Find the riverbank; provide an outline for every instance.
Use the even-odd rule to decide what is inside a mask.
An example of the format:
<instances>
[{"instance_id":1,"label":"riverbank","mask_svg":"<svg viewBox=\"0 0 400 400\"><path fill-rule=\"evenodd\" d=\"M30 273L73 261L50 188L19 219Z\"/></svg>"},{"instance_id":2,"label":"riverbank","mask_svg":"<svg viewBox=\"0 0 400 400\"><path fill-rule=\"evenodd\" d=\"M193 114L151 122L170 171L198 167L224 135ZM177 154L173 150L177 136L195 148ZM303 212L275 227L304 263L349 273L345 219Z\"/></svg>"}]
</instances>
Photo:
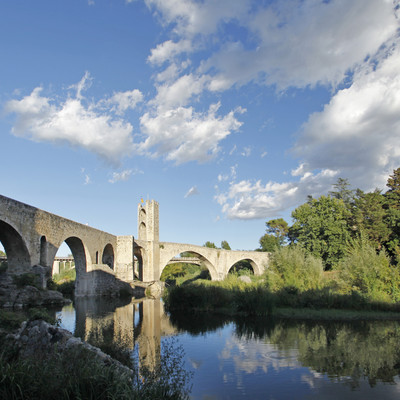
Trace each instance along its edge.
<instances>
[{"instance_id":1,"label":"riverbank","mask_svg":"<svg viewBox=\"0 0 400 400\"><path fill-rule=\"evenodd\" d=\"M334 320L400 320L400 303L394 303L373 301L357 292L345 294L338 293L328 288L301 291L292 287L287 287L275 292L271 291L264 282L259 280L251 283L246 283L234 276L225 281L213 282L200 280L185 285L169 287L164 296L163 296L166 308L169 312L191 311L200 313L205 312L229 315L260 316L299 319Z\"/></svg>"},{"instance_id":2,"label":"riverbank","mask_svg":"<svg viewBox=\"0 0 400 400\"><path fill-rule=\"evenodd\" d=\"M77 399L122 400L141 399L188 399L190 374L183 368L183 357L180 349L165 345L159 357L159 363L151 368L141 364L129 346L112 338L112 343L106 342L106 336L101 335L94 346L74 336L68 331L62 328L46 312L44 308L13 311L14 310L0 310L0 399L15 399L44 400L57 398L62 400Z\"/></svg>"}]
</instances>

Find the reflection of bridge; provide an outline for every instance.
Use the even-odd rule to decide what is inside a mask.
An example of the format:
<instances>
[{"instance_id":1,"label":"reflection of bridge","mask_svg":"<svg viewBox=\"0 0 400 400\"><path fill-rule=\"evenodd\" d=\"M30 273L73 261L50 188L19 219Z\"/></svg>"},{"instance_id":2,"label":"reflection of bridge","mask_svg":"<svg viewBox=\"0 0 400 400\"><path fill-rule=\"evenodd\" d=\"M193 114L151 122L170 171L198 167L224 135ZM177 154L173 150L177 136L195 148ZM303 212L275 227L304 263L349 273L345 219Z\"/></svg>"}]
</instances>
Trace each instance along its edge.
<instances>
[{"instance_id":1,"label":"reflection of bridge","mask_svg":"<svg viewBox=\"0 0 400 400\"><path fill-rule=\"evenodd\" d=\"M107 300L102 301L80 298L75 301L75 334L85 340L91 342L94 338L101 342L102 341L113 339L122 343L129 348L133 349L135 345L139 345L139 357L141 363L151 368L155 366L160 354L160 345L162 337L176 334L176 330L171 324L168 317L164 312L164 307L162 303L159 299L151 299L133 300L128 304L117 304L121 301L117 299L113 301Z\"/></svg>"},{"instance_id":2,"label":"reflection of bridge","mask_svg":"<svg viewBox=\"0 0 400 400\"><path fill-rule=\"evenodd\" d=\"M234 251L210 248L188 244L159 242L159 226L158 203L150 200L138 205L138 239L131 236L116 236L44 211L9 198L0 195L0 239L7 255L8 268L13 273L19 274L29 271L33 265L41 265L51 274L56 253L63 242L67 243L74 258L76 273L76 295L84 295L103 294L119 290L121 283L133 281L136 276L147 283L159 279L163 269L173 258L176 263L176 256L182 253L190 253L208 269L213 280L220 280L224 278L235 263L244 260L249 260L255 274L260 275L268 265L268 253L252 251Z\"/></svg>"}]
</instances>

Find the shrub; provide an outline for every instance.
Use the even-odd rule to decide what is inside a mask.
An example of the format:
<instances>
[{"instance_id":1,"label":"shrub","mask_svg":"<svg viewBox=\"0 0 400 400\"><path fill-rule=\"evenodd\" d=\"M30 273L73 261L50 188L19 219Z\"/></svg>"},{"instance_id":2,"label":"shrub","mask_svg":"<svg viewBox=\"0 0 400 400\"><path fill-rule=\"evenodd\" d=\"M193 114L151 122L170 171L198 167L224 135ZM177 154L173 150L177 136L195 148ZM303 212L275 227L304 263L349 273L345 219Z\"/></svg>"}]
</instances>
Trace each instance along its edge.
<instances>
[{"instance_id":1,"label":"shrub","mask_svg":"<svg viewBox=\"0 0 400 400\"><path fill-rule=\"evenodd\" d=\"M305 250L299 246L294 245L292 246L285 246L278 249L272 254L270 265L265 274L266 283L274 292L285 287L289 287L296 288L300 290L316 289L323 286L323 269L322 260L307 254Z\"/></svg>"},{"instance_id":2,"label":"shrub","mask_svg":"<svg viewBox=\"0 0 400 400\"><path fill-rule=\"evenodd\" d=\"M377 253L373 244L369 242L365 236L361 235L360 237L350 242L345 256L339 265L340 277L347 291L358 291L363 294L368 296L371 300L382 301L400 301L400 274L397 268L390 265L390 259L384 250Z\"/></svg>"},{"instance_id":3,"label":"shrub","mask_svg":"<svg viewBox=\"0 0 400 400\"><path fill-rule=\"evenodd\" d=\"M21 288L29 285L30 286L36 286L36 275L32 273L23 273L25 274L15 275L13 277L13 281L15 285L19 288Z\"/></svg>"}]
</instances>

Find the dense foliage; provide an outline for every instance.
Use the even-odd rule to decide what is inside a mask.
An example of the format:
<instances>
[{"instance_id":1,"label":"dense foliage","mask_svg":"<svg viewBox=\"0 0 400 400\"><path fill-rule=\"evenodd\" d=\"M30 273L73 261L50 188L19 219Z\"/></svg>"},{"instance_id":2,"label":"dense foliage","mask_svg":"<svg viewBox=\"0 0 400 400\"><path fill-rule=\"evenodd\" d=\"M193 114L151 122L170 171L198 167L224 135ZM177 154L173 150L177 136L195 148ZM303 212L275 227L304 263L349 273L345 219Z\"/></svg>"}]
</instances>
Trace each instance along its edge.
<instances>
[{"instance_id":1,"label":"dense foliage","mask_svg":"<svg viewBox=\"0 0 400 400\"><path fill-rule=\"evenodd\" d=\"M400 167L389 176L387 183L388 190L384 193L379 189L366 193L359 189L349 189L350 185L347 179L339 178L328 195L315 199L309 196L308 201L295 209L292 213L293 224L289 227L282 218L268 221L266 233L260 239L260 250L272 252L288 243L300 245L310 254L322 259L325 270L336 269L347 254L351 241L363 235L368 239L377 252L385 250L390 260L391 268L397 268L400 260Z\"/></svg>"}]
</instances>

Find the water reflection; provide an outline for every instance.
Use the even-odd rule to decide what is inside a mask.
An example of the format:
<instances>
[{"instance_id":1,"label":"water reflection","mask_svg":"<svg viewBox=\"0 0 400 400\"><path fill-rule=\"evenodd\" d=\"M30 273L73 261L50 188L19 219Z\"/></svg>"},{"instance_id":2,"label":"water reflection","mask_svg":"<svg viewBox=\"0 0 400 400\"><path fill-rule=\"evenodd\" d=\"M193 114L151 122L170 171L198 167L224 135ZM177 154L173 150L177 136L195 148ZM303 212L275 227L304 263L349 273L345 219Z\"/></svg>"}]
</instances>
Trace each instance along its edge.
<instances>
[{"instance_id":1,"label":"water reflection","mask_svg":"<svg viewBox=\"0 0 400 400\"><path fill-rule=\"evenodd\" d=\"M371 398L392 398L399 395L400 353L400 323L395 321L322 322L248 318L231 318L205 314L194 315L182 314L169 316L165 314L162 302L149 299L122 303L117 300L79 299L75 304L75 334L88 341L94 336L122 340L132 349L137 347L140 361L149 368L159 363L160 344L164 336L178 335L187 355L187 367L195 371L192 398L267 398L282 399L307 397L330 398L352 398L356 397ZM65 308L62 313L63 325L71 323L71 308Z\"/></svg>"}]
</instances>

